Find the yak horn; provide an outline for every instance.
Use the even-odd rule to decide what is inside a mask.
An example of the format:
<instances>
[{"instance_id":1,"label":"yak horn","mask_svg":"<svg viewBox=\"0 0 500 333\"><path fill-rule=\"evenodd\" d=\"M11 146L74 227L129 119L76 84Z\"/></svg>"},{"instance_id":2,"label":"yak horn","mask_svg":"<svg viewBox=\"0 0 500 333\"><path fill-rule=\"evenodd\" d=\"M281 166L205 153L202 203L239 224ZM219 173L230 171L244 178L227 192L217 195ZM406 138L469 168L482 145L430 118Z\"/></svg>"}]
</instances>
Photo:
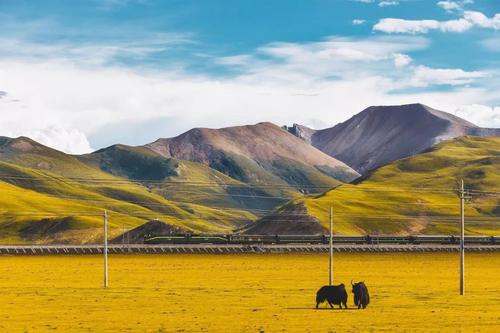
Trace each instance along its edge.
<instances>
[{"instance_id":1,"label":"yak horn","mask_svg":"<svg viewBox=\"0 0 500 333\"><path fill-rule=\"evenodd\" d=\"M351 285L354 286L352 279L351 281Z\"/></svg>"}]
</instances>

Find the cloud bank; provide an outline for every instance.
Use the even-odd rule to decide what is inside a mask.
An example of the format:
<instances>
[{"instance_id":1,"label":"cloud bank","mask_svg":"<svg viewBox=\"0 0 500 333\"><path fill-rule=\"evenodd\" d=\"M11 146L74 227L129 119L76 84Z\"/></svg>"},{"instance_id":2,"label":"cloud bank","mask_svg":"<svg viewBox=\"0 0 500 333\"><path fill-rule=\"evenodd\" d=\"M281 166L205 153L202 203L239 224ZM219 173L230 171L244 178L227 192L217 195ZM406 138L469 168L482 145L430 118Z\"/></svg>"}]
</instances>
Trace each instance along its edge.
<instances>
[{"instance_id":1,"label":"cloud bank","mask_svg":"<svg viewBox=\"0 0 500 333\"><path fill-rule=\"evenodd\" d=\"M305 43L272 43L261 46L250 53L224 57L206 58L217 65L222 66L234 74L224 77L167 69L155 71L83 63L78 56L68 57L69 48L58 58L37 60L22 58L0 59L0 89L3 93L0 102L3 120L0 126L0 134L11 136L28 135L52 147L71 153L85 153L113 143L142 144L160 137L174 136L192 127L217 127L269 121L281 124L299 123L333 125L372 105L421 102L436 108L451 112L458 110L464 115L477 114L473 120L497 119L498 108L476 105L493 101L499 97L478 83L490 73L483 71L467 71L456 68L433 68L417 64L409 54L429 48L429 40L418 36L401 37L395 36L360 38L350 38L334 36L321 41ZM443 85L450 88L445 90L411 90ZM102 59L102 63L110 63L111 54ZM29 44L30 49L43 46Z\"/></svg>"},{"instance_id":2,"label":"cloud bank","mask_svg":"<svg viewBox=\"0 0 500 333\"><path fill-rule=\"evenodd\" d=\"M395 18L385 18L380 20L373 26L373 30L388 33L415 34L424 34L430 32L428 31L437 30L443 32L453 32L457 33L467 31L474 27L478 27L487 29L500 30L500 14L496 14L492 17L488 17L481 12L473 11L465 11L461 18L452 20L442 21L426 19L422 20L410 20Z\"/></svg>"}]
</instances>

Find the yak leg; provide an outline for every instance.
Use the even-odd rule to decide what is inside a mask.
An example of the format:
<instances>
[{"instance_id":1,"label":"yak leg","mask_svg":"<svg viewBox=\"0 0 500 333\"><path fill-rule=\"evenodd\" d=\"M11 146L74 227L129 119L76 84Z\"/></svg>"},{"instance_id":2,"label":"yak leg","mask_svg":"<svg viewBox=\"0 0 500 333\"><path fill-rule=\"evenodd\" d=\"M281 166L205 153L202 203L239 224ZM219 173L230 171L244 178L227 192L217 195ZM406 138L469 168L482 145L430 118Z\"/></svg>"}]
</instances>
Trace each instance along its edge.
<instances>
[{"instance_id":1,"label":"yak leg","mask_svg":"<svg viewBox=\"0 0 500 333\"><path fill-rule=\"evenodd\" d=\"M316 305L316 309L320 308L319 307L320 302L317 302Z\"/></svg>"},{"instance_id":2,"label":"yak leg","mask_svg":"<svg viewBox=\"0 0 500 333\"><path fill-rule=\"evenodd\" d=\"M348 308L347 303L347 302L342 303L344 304L344 308L347 309Z\"/></svg>"},{"instance_id":3,"label":"yak leg","mask_svg":"<svg viewBox=\"0 0 500 333\"><path fill-rule=\"evenodd\" d=\"M334 308L332 303L329 301L328 302L328 303L332 309Z\"/></svg>"}]
</instances>

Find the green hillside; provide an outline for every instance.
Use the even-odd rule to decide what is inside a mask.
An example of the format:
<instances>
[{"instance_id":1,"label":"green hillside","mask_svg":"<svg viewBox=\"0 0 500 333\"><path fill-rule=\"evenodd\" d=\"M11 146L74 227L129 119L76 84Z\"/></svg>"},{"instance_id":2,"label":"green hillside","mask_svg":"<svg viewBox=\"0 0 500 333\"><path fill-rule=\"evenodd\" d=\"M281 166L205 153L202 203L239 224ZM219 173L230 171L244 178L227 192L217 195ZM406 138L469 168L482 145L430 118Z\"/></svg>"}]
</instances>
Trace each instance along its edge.
<instances>
[{"instance_id":1,"label":"green hillside","mask_svg":"<svg viewBox=\"0 0 500 333\"><path fill-rule=\"evenodd\" d=\"M92 242L99 239L102 231L102 214L104 209L108 210L111 236L118 234L124 229L129 229L155 218L177 225L189 230L209 232L229 231L255 218L253 214L240 210L219 210L192 203L179 203L168 200L136 184L123 182L104 184L87 184L83 181L77 181L53 174L0 162L1 179L0 188L3 194L0 198L0 240L7 242ZM52 229L46 227L53 225Z\"/></svg>"},{"instance_id":2,"label":"green hillside","mask_svg":"<svg viewBox=\"0 0 500 333\"><path fill-rule=\"evenodd\" d=\"M197 232L230 232L256 220L258 216L302 194L280 178L272 179L274 186L248 184L230 177L204 164L164 157L148 148L116 145L86 155L72 156L47 147L25 137L15 139L0 137L0 189L4 195L0 199L0 242L11 243L90 243L99 241L102 236L102 215L105 208L109 213L110 238L153 219L159 219L172 225ZM281 172L290 183L308 181L309 174L295 161L284 166L275 165L277 172ZM319 172L312 181L333 186L339 182Z\"/></svg>"},{"instance_id":3,"label":"green hillside","mask_svg":"<svg viewBox=\"0 0 500 333\"><path fill-rule=\"evenodd\" d=\"M78 159L88 165L113 175L135 180L140 184L148 188L152 192L174 201L194 203L219 207L226 207L242 209L271 209L287 200L271 197L283 197L292 198L298 195L297 191L287 186L278 190L271 188L261 188L249 185L226 175L203 164L171 158L166 158L144 147L134 147L123 145L115 145L87 155L79 156Z\"/></svg>"},{"instance_id":4,"label":"green hillside","mask_svg":"<svg viewBox=\"0 0 500 333\"><path fill-rule=\"evenodd\" d=\"M10 139L1 137L0 142L0 203L0 241L4 243L62 242L85 243L99 240L102 233L102 211L107 208L109 215L110 237L120 233L125 229L129 229L155 218L198 232L227 232L255 219L255 214L239 209L214 209L191 200L174 201L166 198L157 193L156 189L137 182L132 182L127 179L123 170L115 175L97 168L90 163L84 163L78 158L51 149L26 138ZM185 173L197 175L186 168ZM138 177L138 173L130 176Z\"/></svg>"},{"instance_id":5,"label":"green hillside","mask_svg":"<svg viewBox=\"0 0 500 333\"><path fill-rule=\"evenodd\" d=\"M459 210L459 200L457 195L458 181L463 178L467 189L475 191L493 191L500 192L500 138L463 137L440 144L430 151L391 163L378 169L355 184L344 184L319 196L295 200L295 204L304 204L309 214L319 219L323 226L327 227L330 206L334 208L335 234L449 234L458 232ZM471 234L500 234L500 195L474 192L472 198L466 205L466 233ZM306 219L306 217L288 216L284 213L280 219Z\"/></svg>"}]
</instances>

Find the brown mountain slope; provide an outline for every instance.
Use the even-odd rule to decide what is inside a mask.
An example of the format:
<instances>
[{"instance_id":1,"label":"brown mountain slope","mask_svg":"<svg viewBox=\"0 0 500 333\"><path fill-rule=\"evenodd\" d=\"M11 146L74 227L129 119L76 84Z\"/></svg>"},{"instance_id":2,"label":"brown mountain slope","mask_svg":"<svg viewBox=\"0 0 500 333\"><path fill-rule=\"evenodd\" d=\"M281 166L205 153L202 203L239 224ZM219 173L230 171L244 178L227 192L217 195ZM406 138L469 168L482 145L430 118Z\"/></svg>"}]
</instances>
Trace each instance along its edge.
<instances>
[{"instance_id":1,"label":"brown mountain slope","mask_svg":"<svg viewBox=\"0 0 500 333\"><path fill-rule=\"evenodd\" d=\"M293 133L298 133L301 138L327 154L341 160L362 174L390 162L422 152L442 141L465 135L487 136L500 135L500 129L491 129L481 128L465 120L445 112L436 110L422 104L410 104L395 106L371 106L348 120L333 127L316 131L305 128L299 125L288 129Z\"/></svg>"},{"instance_id":2,"label":"brown mountain slope","mask_svg":"<svg viewBox=\"0 0 500 333\"><path fill-rule=\"evenodd\" d=\"M260 123L255 125L232 127L217 129L195 128L174 138L160 139L145 146L166 157L170 157L202 163L227 175L247 183L276 183L300 187L299 184L305 184L309 186L330 186L340 183L337 181L351 181L360 175L343 163L325 154L292 135L285 130L271 123Z\"/></svg>"}]
</instances>

